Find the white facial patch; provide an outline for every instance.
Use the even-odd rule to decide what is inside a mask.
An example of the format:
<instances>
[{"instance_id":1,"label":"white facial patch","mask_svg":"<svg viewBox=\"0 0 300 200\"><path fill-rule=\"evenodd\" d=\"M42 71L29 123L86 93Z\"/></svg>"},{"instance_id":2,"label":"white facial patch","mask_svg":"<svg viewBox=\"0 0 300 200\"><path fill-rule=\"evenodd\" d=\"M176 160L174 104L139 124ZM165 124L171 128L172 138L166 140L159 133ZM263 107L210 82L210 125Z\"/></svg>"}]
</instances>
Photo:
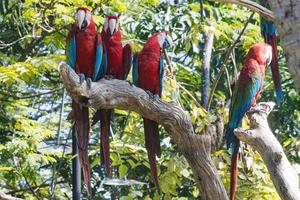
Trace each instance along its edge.
<instances>
[{"instance_id":1,"label":"white facial patch","mask_svg":"<svg viewBox=\"0 0 300 200\"><path fill-rule=\"evenodd\" d=\"M164 33L161 33L157 36L160 47L163 48L163 45L165 41L167 36L166 33L162 32Z\"/></svg>"},{"instance_id":2,"label":"white facial patch","mask_svg":"<svg viewBox=\"0 0 300 200\"><path fill-rule=\"evenodd\" d=\"M81 26L85 18L85 11L81 10L78 10L76 17L78 27L81 28Z\"/></svg>"}]
</instances>

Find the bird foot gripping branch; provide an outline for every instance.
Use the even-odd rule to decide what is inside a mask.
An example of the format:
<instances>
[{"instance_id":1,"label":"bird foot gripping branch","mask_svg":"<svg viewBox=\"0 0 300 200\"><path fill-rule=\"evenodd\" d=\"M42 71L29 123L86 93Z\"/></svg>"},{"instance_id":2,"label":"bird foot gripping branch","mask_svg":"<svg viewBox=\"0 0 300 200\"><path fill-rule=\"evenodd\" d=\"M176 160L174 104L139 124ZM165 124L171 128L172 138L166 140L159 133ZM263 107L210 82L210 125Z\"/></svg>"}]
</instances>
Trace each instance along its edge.
<instances>
[{"instance_id":1,"label":"bird foot gripping branch","mask_svg":"<svg viewBox=\"0 0 300 200\"><path fill-rule=\"evenodd\" d=\"M89 91L91 87L89 87L87 82L85 79L81 84L80 82L80 78L76 72L69 67L66 63L62 62L59 65L59 69L62 76L62 78L65 88L69 91L70 95L76 102L81 103L88 104L89 95Z\"/></svg>"}]
</instances>

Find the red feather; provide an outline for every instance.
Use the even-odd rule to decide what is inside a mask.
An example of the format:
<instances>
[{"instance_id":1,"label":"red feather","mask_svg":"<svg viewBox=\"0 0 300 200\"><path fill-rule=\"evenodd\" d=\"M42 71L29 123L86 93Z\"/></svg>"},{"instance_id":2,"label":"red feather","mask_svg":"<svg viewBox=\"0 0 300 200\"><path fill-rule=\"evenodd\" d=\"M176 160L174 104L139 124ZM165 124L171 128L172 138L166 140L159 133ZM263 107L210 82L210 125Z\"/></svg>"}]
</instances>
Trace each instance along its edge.
<instances>
[{"instance_id":1,"label":"red feather","mask_svg":"<svg viewBox=\"0 0 300 200\"><path fill-rule=\"evenodd\" d=\"M139 80L139 87L145 90L147 90L154 94L160 95L160 86L159 65L161 53L161 48L159 44L157 36L160 33L156 33L148 40L144 47L142 51L138 56L138 62L139 70L138 74ZM160 156L160 145L158 125L155 121L150 120L144 118L144 123L145 145L147 150L151 173L153 181L159 193L160 193L160 189L158 180L156 164L156 155Z\"/></svg>"},{"instance_id":2,"label":"red feather","mask_svg":"<svg viewBox=\"0 0 300 200\"><path fill-rule=\"evenodd\" d=\"M230 200L234 200L235 198L235 194L237 183L238 165L238 154L239 150L240 142L239 140L235 138L236 142L235 143L236 146L231 159L231 167L230 184Z\"/></svg>"},{"instance_id":3,"label":"red feather","mask_svg":"<svg viewBox=\"0 0 300 200\"><path fill-rule=\"evenodd\" d=\"M88 156L88 145L90 128L89 115L88 108L86 107L82 107L80 108L79 104L78 104L73 101L72 104L72 108L73 118L75 122L75 129L77 142L78 154L81 165L83 169L83 171L84 178L86 185L88 194L91 194L90 174L90 166Z\"/></svg>"},{"instance_id":4,"label":"red feather","mask_svg":"<svg viewBox=\"0 0 300 200\"><path fill-rule=\"evenodd\" d=\"M75 69L76 73L80 73L84 74L87 78L91 78L94 72L96 56L96 46L98 38L98 34L95 28L93 20L91 18L90 25L86 29L80 30L76 24L73 25L67 36L67 40L74 36L76 41L76 64ZM88 156L88 147L90 127L89 112L88 107L81 107L73 101L72 104L72 116L75 122L75 126L77 142L79 160L83 169L83 173L85 182L87 189L88 194L91 194L90 172L90 168ZM87 9L81 7L77 9L85 10Z\"/></svg>"},{"instance_id":5,"label":"red feather","mask_svg":"<svg viewBox=\"0 0 300 200\"><path fill-rule=\"evenodd\" d=\"M107 59L108 63L107 74L111 75L115 78L120 79L125 79L123 78L122 59L122 52L123 48L121 40L122 40L121 32L120 27L117 32L112 36L111 37L103 30L102 29L101 35L105 49L105 53L107 54Z\"/></svg>"},{"instance_id":6,"label":"red feather","mask_svg":"<svg viewBox=\"0 0 300 200\"><path fill-rule=\"evenodd\" d=\"M112 36L109 36L103 28L101 35L103 42L104 50L107 57L107 70L106 75L110 75L118 79L124 80L127 72L123 65L123 60L126 62L128 61L123 59L123 55L122 37L120 27L118 29ZM109 139L110 131L110 123L112 110L110 108L109 110L105 109L98 110L93 118L93 124L100 120L100 139L101 159L102 165L104 164L107 176L111 176L110 155ZM112 18L117 20L117 16L109 16L106 18L110 19ZM125 49L128 49L127 44ZM130 49L131 51L131 47L129 45Z\"/></svg>"}]
</instances>

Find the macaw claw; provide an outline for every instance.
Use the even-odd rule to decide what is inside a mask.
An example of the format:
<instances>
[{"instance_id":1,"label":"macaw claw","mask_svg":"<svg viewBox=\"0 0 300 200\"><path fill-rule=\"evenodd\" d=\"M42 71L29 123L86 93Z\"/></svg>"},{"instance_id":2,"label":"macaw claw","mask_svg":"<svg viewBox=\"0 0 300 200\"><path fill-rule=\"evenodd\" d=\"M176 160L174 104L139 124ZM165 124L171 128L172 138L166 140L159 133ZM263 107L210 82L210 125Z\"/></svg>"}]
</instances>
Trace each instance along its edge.
<instances>
[{"instance_id":1,"label":"macaw claw","mask_svg":"<svg viewBox=\"0 0 300 200\"><path fill-rule=\"evenodd\" d=\"M82 84L83 83L85 79L85 75L81 73L79 75L78 73L80 84Z\"/></svg>"},{"instance_id":2,"label":"macaw claw","mask_svg":"<svg viewBox=\"0 0 300 200\"><path fill-rule=\"evenodd\" d=\"M133 83L131 81L127 80L124 80L131 86L133 86Z\"/></svg>"},{"instance_id":3,"label":"macaw claw","mask_svg":"<svg viewBox=\"0 0 300 200\"><path fill-rule=\"evenodd\" d=\"M90 89L91 87L91 82L92 82L91 78L87 78L86 80L88 88Z\"/></svg>"},{"instance_id":4,"label":"macaw claw","mask_svg":"<svg viewBox=\"0 0 300 200\"><path fill-rule=\"evenodd\" d=\"M159 95L155 94L154 94L148 90L146 90L146 92L149 96L151 100L155 100L160 99Z\"/></svg>"}]
</instances>

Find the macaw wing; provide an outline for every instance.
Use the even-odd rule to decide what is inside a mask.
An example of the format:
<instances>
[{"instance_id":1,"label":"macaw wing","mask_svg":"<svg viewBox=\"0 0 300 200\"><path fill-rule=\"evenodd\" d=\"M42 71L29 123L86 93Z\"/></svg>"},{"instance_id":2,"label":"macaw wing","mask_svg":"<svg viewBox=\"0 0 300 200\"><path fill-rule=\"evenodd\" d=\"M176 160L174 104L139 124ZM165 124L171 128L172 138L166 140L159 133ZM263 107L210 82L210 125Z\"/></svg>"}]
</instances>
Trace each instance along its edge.
<instances>
[{"instance_id":1,"label":"macaw wing","mask_svg":"<svg viewBox=\"0 0 300 200\"><path fill-rule=\"evenodd\" d=\"M124 76L124 80L126 80L132 64L132 49L130 45L128 44L127 44L123 47L122 56L122 60Z\"/></svg>"},{"instance_id":2,"label":"macaw wing","mask_svg":"<svg viewBox=\"0 0 300 200\"><path fill-rule=\"evenodd\" d=\"M96 49L96 53L95 68L93 76L93 81L96 81L100 79L104 76L106 72L103 65L102 66L103 53L104 55L102 40L100 34L97 35L96 43L97 41Z\"/></svg>"},{"instance_id":3,"label":"macaw wing","mask_svg":"<svg viewBox=\"0 0 300 200\"><path fill-rule=\"evenodd\" d=\"M232 143L234 143L234 135L233 130L238 127L242 119L245 114L251 107L251 105L257 94L260 90L263 82L263 78L261 74L259 69L254 73L252 74L251 78L247 77L241 77L238 79L243 81L242 85L240 80L236 86L233 96L230 108L229 119L228 128L226 134L227 147L229 148ZM245 80L247 80L247 84L244 83Z\"/></svg>"},{"instance_id":4,"label":"macaw wing","mask_svg":"<svg viewBox=\"0 0 300 200\"><path fill-rule=\"evenodd\" d=\"M101 65L101 69L103 73L103 76L106 75L108 67L108 64L107 53L105 49L105 46L103 46L104 48L103 49L103 53Z\"/></svg>"},{"instance_id":5,"label":"macaw wing","mask_svg":"<svg viewBox=\"0 0 300 200\"><path fill-rule=\"evenodd\" d=\"M160 57L159 66L159 72L160 86L160 91L159 96L161 96L163 87L163 80L164 72L163 61L163 57Z\"/></svg>"},{"instance_id":6,"label":"macaw wing","mask_svg":"<svg viewBox=\"0 0 300 200\"><path fill-rule=\"evenodd\" d=\"M72 31L69 31L66 42L66 51L67 63L71 68L75 70L76 64L76 43L75 36Z\"/></svg>"},{"instance_id":7,"label":"macaw wing","mask_svg":"<svg viewBox=\"0 0 300 200\"><path fill-rule=\"evenodd\" d=\"M140 54L136 53L133 58L133 67L132 74L133 84L136 86L140 85L138 84L139 82L139 71L138 67L139 69L138 62L138 55Z\"/></svg>"}]
</instances>

